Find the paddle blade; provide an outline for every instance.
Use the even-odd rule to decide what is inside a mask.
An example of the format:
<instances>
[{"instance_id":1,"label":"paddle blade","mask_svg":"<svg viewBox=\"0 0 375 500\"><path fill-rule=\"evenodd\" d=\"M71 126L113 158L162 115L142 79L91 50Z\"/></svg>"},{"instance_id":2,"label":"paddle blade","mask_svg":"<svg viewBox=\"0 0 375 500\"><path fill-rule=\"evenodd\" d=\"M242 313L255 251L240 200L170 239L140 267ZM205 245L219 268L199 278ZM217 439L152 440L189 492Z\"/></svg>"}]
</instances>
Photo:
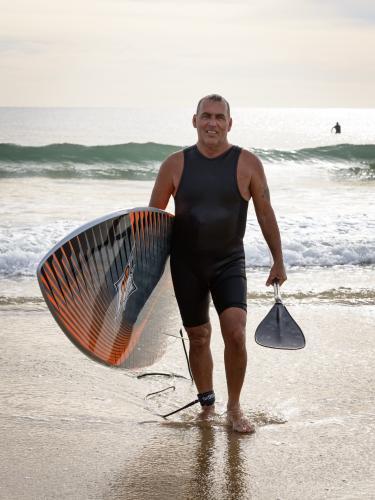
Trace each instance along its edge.
<instances>
[{"instance_id":1,"label":"paddle blade","mask_svg":"<svg viewBox=\"0 0 375 500\"><path fill-rule=\"evenodd\" d=\"M303 332L282 303L275 303L274 305L267 315L258 326L255 333L255 340L259 345L272 348L293 350L300 349L305 347L305 339Z\"/></svg>"}]
</instances>

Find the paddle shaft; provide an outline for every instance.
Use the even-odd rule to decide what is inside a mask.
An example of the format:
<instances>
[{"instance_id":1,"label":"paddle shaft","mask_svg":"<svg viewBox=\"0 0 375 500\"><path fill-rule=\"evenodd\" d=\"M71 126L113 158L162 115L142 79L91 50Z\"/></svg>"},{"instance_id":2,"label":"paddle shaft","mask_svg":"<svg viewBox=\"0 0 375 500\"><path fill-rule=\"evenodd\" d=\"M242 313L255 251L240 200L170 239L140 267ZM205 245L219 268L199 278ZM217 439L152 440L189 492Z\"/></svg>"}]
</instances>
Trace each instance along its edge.
<instances>
[{"instance_id":1,"label":"paddle shaft","mask_svg":"<svg viewBox=\"0 0 375 500\"><path fill-rule=\"evenodd\" d=\"M282 303L282 300L280 292L280 286L278 281L275 281L273 284L274 292L275 302L278 303Z\"/></svg>"}]
</instances>

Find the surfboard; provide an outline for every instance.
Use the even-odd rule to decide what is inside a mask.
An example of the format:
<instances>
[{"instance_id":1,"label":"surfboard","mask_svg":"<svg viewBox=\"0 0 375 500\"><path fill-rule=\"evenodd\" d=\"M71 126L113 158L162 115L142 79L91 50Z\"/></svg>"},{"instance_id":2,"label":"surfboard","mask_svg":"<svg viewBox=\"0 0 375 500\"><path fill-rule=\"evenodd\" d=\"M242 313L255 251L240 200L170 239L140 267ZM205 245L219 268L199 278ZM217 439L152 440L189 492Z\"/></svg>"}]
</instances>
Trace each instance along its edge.
<instances>
[{"instance_id":1,"label":"surfboard","mask_svg":"<svg viewBox=\"0 0 375 500\"><path fill-rule=\"evenodd\" d=\"M80 227L68 235L48 252L38 265L37 276L42 295L52 315L64 333L82 352L95 361L111 367L126 369L141 368L153 364L165 351L167 337L162 334L172 317L177 315L169 268L169 260L173 215L155 208L135 208L115 212L94 220Z\"/></svg>"}]
</instances>

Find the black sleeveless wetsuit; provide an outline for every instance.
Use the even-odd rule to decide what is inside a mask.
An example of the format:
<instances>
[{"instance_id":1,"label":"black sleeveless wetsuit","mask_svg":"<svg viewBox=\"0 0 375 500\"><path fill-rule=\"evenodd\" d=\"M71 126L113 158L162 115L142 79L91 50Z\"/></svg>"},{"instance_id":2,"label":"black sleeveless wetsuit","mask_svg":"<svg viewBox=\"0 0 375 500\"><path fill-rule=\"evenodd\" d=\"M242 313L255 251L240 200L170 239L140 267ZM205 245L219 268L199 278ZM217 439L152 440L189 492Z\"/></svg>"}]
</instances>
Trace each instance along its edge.
<instances>
[{"instance_id":1,"label":"black sleeveless wetsuit","mask_svg":"<svg viewBox=\"0 0 375 500\"><path fill-rule=\"evenodd\" d=\"M184 163L183 172L175 199L175 217L173 226L171 260L171 271L176 296L184 326L189 327L197 326L208 322L209 296L210 291L216 309L219 314L229 307L238 307L246 310L246 280L243 241L246 225L248 203L240 194L237 182L237 166L241 148L232 146L220 156L213 158L208 158L201 154L195 145L184 150Z\"/></svg>"}]
</instances>

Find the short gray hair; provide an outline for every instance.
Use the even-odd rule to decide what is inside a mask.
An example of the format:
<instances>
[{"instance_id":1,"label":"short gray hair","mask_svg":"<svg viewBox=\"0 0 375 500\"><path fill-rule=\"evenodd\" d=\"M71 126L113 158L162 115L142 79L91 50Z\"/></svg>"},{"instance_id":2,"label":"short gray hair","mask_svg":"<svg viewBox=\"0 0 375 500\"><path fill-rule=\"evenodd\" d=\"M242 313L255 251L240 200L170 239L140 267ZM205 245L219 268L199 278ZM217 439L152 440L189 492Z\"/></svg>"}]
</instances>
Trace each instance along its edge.
<instances>
[{"instance_id":1,"label":"short gray hair","mask_svg":"<svg viewBox=\"0 0 375 500\"><path fill-rule=\"evenodd\" d=\"M230 106L228 102L225 98L218 94L210 94L200 99L198 103L196 112L198 115L199 111L199 108L201 104L204 100L208 100L216 102L223 102L225 103L227 107L228 114L230 117Z\"/></svg>"}]
</instances>

